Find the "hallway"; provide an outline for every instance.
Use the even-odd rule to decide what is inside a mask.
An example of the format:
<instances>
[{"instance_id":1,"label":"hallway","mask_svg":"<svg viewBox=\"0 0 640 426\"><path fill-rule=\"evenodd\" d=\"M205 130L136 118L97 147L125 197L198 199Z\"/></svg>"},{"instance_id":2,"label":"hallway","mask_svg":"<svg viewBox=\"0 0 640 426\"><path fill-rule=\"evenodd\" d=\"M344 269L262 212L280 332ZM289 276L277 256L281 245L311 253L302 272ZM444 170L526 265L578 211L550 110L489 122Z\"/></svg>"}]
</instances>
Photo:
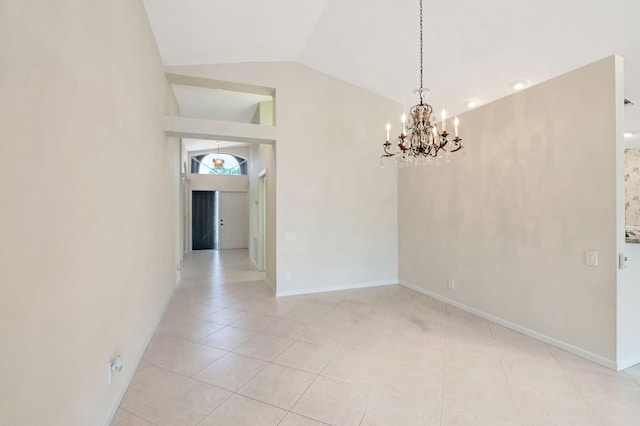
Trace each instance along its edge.
<instances>
[{"instance_id":1,"label":"hallway","mask_svg":"<svg viewBox=\"0 0 640 426\"><path fill-rule=\"evenodd\" d=\"M617 373L400 286L391 286L275 299L271 287L249 261L247 250L192 252L185 257L181 280L112 423L119 426L166 425L402 425L640 425L640 365Z\"/></svg>"}]
</instances>

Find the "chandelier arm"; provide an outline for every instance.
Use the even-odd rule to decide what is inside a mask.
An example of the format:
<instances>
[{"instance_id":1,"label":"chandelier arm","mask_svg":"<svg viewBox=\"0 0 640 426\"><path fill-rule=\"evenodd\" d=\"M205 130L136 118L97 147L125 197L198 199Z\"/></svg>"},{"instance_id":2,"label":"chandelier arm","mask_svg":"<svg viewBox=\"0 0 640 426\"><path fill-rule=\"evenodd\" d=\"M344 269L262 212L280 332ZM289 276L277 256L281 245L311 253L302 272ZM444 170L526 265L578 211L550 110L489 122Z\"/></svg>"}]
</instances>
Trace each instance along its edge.
<instances>
[{"instance_id":1,"label":"chandelier arm","mask_svg":"<svg viewBox=\"0 0 640 426\"><path fill-rule=\"evenodd\" d=\"M445 134L442 138L441 142L440 149L444 149L444 147L448 144L448 140Z\"/></svg>"},{"instance_id":2,"label":"chandelier arm","mask_svg":"<svg viewBox=\"0 0 640 426\"><path fill-rule=\"evenodd\" d=\"M391 147L392 147L391 143L387 142L384 145L383 143L384 149L384 153L386 153L381 156L384 157L391 157L395 155L395 153L390 151Z\"/></svg>"}]
</instances>

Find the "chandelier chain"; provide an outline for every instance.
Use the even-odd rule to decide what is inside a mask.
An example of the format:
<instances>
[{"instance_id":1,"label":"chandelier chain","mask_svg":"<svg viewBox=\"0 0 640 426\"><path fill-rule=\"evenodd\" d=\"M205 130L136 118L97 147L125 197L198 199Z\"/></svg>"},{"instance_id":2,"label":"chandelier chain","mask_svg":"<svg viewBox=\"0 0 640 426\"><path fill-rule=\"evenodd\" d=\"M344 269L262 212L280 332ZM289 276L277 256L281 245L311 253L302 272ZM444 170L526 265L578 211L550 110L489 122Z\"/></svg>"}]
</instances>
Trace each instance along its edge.
<instances>
[{"instance_id":1,"label":"chandelier chain","mask_svg":"<svg viewBox=\"0 0 640 426\"><path fill-rule=\"evenodd\" d=\"M420 87L420 96L421 104L423 101L422 95L423 81L423 2L424 1L420 0Z\"/></svg>"}]
</instances>

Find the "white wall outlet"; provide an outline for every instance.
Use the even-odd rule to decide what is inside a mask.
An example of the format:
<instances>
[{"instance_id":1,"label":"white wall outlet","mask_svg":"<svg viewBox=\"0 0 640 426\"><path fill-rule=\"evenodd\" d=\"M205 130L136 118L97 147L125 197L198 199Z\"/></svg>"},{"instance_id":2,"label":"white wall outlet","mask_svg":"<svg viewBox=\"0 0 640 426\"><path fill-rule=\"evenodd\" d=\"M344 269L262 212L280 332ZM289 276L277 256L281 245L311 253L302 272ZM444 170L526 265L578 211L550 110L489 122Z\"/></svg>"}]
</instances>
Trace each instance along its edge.
<instances>
[{"instance_id":1,"label":"white wall outlet","mask_svg":"<svg viewBox=\"0 0 640 426\"><path fill-rule=\"evenodd\" d=\"M447 285L449 289L454 290L455 290L455 280L453 279L448 279Z\"/></svg>"},{"instance_id":2,"label":"white wall outlet","mask_svg":"<svg viewBox=\"0 0 640 426\"><path fill-rule=\"evenodd\" d=\"M285 272L285 279L286 281L290 281L292 277L292 273L290 272Z\"/></svg>"},{"instance_id":3,"label":"white wall outlet","mask_svg":"<svg viewBox=\"0 0 640 426\"><path fill-rule=\"evenodd\" d=\"M586 254L586 263L588 266L592 266L597 267L598 265L598 252L596 251L587 251Z\"/></svg>"},{"instance_id":4,"label":"white wall outlet","mask_svg":"<svg viewBox=\"0 0 640 426\"><path fill-rule=\"evenodd\" d=\"M108 366L108 384L111 384L113 374L114 374L122 370L123 365L122 364L122 360L120 355L117 355L117 356L110 360Z\"/></svg>"}]
</instances>

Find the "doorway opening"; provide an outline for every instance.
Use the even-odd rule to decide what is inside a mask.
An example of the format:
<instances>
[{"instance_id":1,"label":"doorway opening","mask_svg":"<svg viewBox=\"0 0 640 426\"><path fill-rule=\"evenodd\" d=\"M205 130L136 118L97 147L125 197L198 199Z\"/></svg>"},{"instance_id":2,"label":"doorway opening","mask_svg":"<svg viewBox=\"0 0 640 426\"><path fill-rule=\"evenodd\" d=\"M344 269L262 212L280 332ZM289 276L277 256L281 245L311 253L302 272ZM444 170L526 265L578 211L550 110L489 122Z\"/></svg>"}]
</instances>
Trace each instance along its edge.
<instances>
[{"instance_id":1,"label":"doorway opening","mask_svg":"<svg viewBox=\"0 0 640 426\"><path fill-rule=\"evenodd\" d=\"M223 191L203 191L193 190L192 195L192 250L205 250L244 249L248 248L248 200L246 192Z\"/></svg>"},{"instance_id":2,"label":"doorway opening","mask_svg":"<svg viewBox=\"0 0 640 426\"><path fill-rule=\"evenodd\" d=\"M192 191L192 250L207 250L216 249L219 247L217 227L217 217L216 199L217 191Z\"/></svg>"}]
</instances>

